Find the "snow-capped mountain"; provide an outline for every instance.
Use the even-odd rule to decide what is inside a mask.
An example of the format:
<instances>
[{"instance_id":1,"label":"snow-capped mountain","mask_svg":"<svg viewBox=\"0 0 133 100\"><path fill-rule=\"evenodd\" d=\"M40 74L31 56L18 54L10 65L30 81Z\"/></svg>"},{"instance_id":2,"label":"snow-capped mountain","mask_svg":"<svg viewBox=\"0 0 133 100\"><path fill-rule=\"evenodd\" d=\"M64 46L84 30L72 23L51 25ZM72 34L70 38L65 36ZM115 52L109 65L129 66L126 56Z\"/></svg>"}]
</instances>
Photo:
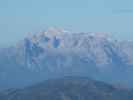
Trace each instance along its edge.
<instances>
[{"instance_id":1,"label":"snow-capped mountain","mask_svg":"<svg viewBox=\"0 0 133 100\"><path fill-rule=\"evenodd\" d=\"M50 28L49 30L27 37L23 40L18 43L14 46L0 49L0 81L1 79L0 87L13 87L22 86L22 83L26 85L35 82L43 80L48 78L61 77L59 76L75 75L93 77L100 80L109 82L125 84L131 85L133 82L132 76L133 70L133 52L132 54L133 46L133 42L119 41L113 39L110 34L106 33L72 33L68 31L61 29Z\"/></svg>"},{"instance_id":2,"label":"snow-capped mountain","mask_svg":"<svg viewBox=\"0 0 133 100\"><path fill-rule=\"evenodd\" d=\"M86 58L86 61L88 58L88 61L92 61L96 64L97 68L99 66L103 66L107 67L108 64L116 64L121 63L119 64L125 63L123 64L128 64L129 58L131 63L133 62L132 60L131 62L130 56L131 56L127 50L129 51L130 50L130 46L129 49L127 46L125 51L123 44L120 43L114 40L111 40L111 37L106 33L70 33L66 31L59 29L53 29L53 28L49 30L45 32L37 34L30 38L26 38L23 43L24 52L25 54L26 60L36 59L36 60L40 58L38 57L45 57L46 53L48 52L56 54L77 55L81 57L82 58ZM33 63L34 61L30 62ZM126 46L126 42L125 45Z\"/></svg>"}]
</instances>

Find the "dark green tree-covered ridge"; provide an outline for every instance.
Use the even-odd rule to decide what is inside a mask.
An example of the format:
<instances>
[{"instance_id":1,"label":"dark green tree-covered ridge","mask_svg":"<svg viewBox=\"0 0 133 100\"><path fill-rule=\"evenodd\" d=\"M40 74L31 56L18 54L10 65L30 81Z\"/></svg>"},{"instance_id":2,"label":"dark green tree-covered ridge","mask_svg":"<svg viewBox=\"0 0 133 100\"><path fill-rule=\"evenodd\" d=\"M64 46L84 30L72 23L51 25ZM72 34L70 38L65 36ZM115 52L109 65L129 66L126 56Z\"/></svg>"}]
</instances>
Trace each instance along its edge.
<instances>
[{"instance_id":1,"label":"dark green tree-covered ridge","mask_svg":"<svg viewBox=\"0 0 133 100\"><path fill-rule=\"evenodd\" d=\"M27 87L23 89L12 89L4 91L0 93L0 100L133 100L133 92L129 90L117 88L103 82L93 80L88 78L82 77L66 77L62 78L54 79L44 81L44 82L34 85L30 87Z\"/></svg>"}]
</instances>

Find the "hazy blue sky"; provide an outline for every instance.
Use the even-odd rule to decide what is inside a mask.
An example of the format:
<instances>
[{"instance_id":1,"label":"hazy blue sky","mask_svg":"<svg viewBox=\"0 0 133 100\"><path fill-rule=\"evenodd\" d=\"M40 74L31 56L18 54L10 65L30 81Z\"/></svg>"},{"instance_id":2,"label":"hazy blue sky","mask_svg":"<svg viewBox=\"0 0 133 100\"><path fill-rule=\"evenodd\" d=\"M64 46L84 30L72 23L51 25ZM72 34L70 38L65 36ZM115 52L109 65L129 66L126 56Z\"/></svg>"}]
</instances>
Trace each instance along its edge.
<instances>
[{"instance_id":1,"label":"hazy blue sky","mask_svg":"<svg viewBox=\"0 0 133 100\"><path fill-rule=\"evenodd\" d=\"M27 32L37 32L41 30L43 30L51 26L55 26L64 28L72 31L97 32L110 32L120 39L133 39L133 0L0 0L0 44L8 44L12 43L21 39L25 36Z\"/></svg>"}]
</instances>

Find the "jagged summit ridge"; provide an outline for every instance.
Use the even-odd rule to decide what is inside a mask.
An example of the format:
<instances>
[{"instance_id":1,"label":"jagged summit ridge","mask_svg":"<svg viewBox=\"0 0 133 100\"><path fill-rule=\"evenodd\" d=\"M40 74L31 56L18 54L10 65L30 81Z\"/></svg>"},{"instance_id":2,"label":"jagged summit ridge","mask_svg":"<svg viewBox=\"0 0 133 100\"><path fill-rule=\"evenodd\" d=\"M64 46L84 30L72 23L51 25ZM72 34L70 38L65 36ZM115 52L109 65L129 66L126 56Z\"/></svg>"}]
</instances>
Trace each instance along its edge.
<instances>
[{"instance_id":1,"label":"jagged summit ridge","mask_svg":"<svg viewBox=\"0 0 133 100\"><path fill-rule=\"evenodd\" d=\"M90 37L100 39L106 39L111 38L111 34L109 33L95 32L90 32L86 33L80 32L82 33L77 33L71 32L61 28L51 27L49 28L48 29L48 30L42 32L32 35L31 35L27 38L31 38L31 40L36 41L42 39L40 38L49 37L50 38L55 37L59 37L57 38L61 37L62 39L66 37L65 36L73 38L71 37L79 37L77 36L81 37L79 36Z\"/></svg>"},{"instance_id":2,"label":"jagged summit ridge","mask_svg":"<svg viewBox=\"0 0 133 100\"><path fill-rule=\"evenodd\" d=\"M111 35L108 33L82 33L84 32L80 33L72 33L63 29L57 28L52 28L54 27L50 28L47 30L43 32L41 32L30 37L29 40L36 43L38 42L39 44L43 45L47 43L49 47L52 47L52 44L56 43L55 44L59 45L59 41L60 42L60 46L59 47L61 46L62 47L66 46L68 48L69 45L69 48L73 48L73 47L81 45L84 40L86 41L86 39L95 39L96 42L107 40L109 40L110 37L111 39Z\"/></svg>"}]
</instances>

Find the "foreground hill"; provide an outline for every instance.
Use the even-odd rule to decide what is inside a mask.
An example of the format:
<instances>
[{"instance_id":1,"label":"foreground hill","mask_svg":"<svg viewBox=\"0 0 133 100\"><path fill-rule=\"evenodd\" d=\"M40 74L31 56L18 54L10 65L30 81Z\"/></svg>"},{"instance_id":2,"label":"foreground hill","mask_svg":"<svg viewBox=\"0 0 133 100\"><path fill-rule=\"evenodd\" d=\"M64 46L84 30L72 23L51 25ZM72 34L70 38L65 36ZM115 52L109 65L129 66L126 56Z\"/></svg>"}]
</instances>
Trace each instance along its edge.
<instances>
[{"instance_id":1,"label":"foreground hill","mask_svg":"<svg viewBox=\"0 0 133 100\"><path fill-rule=\"evenodd\" d=\"M103 82L92 80L87 78L79 77L66 77L64 78L48 80L33 86L22 89L12 89L4 91L0 93L0 100L133 100L133 92L130 91L125 89L116 88Z\"/></svg>"}]
</instances>

